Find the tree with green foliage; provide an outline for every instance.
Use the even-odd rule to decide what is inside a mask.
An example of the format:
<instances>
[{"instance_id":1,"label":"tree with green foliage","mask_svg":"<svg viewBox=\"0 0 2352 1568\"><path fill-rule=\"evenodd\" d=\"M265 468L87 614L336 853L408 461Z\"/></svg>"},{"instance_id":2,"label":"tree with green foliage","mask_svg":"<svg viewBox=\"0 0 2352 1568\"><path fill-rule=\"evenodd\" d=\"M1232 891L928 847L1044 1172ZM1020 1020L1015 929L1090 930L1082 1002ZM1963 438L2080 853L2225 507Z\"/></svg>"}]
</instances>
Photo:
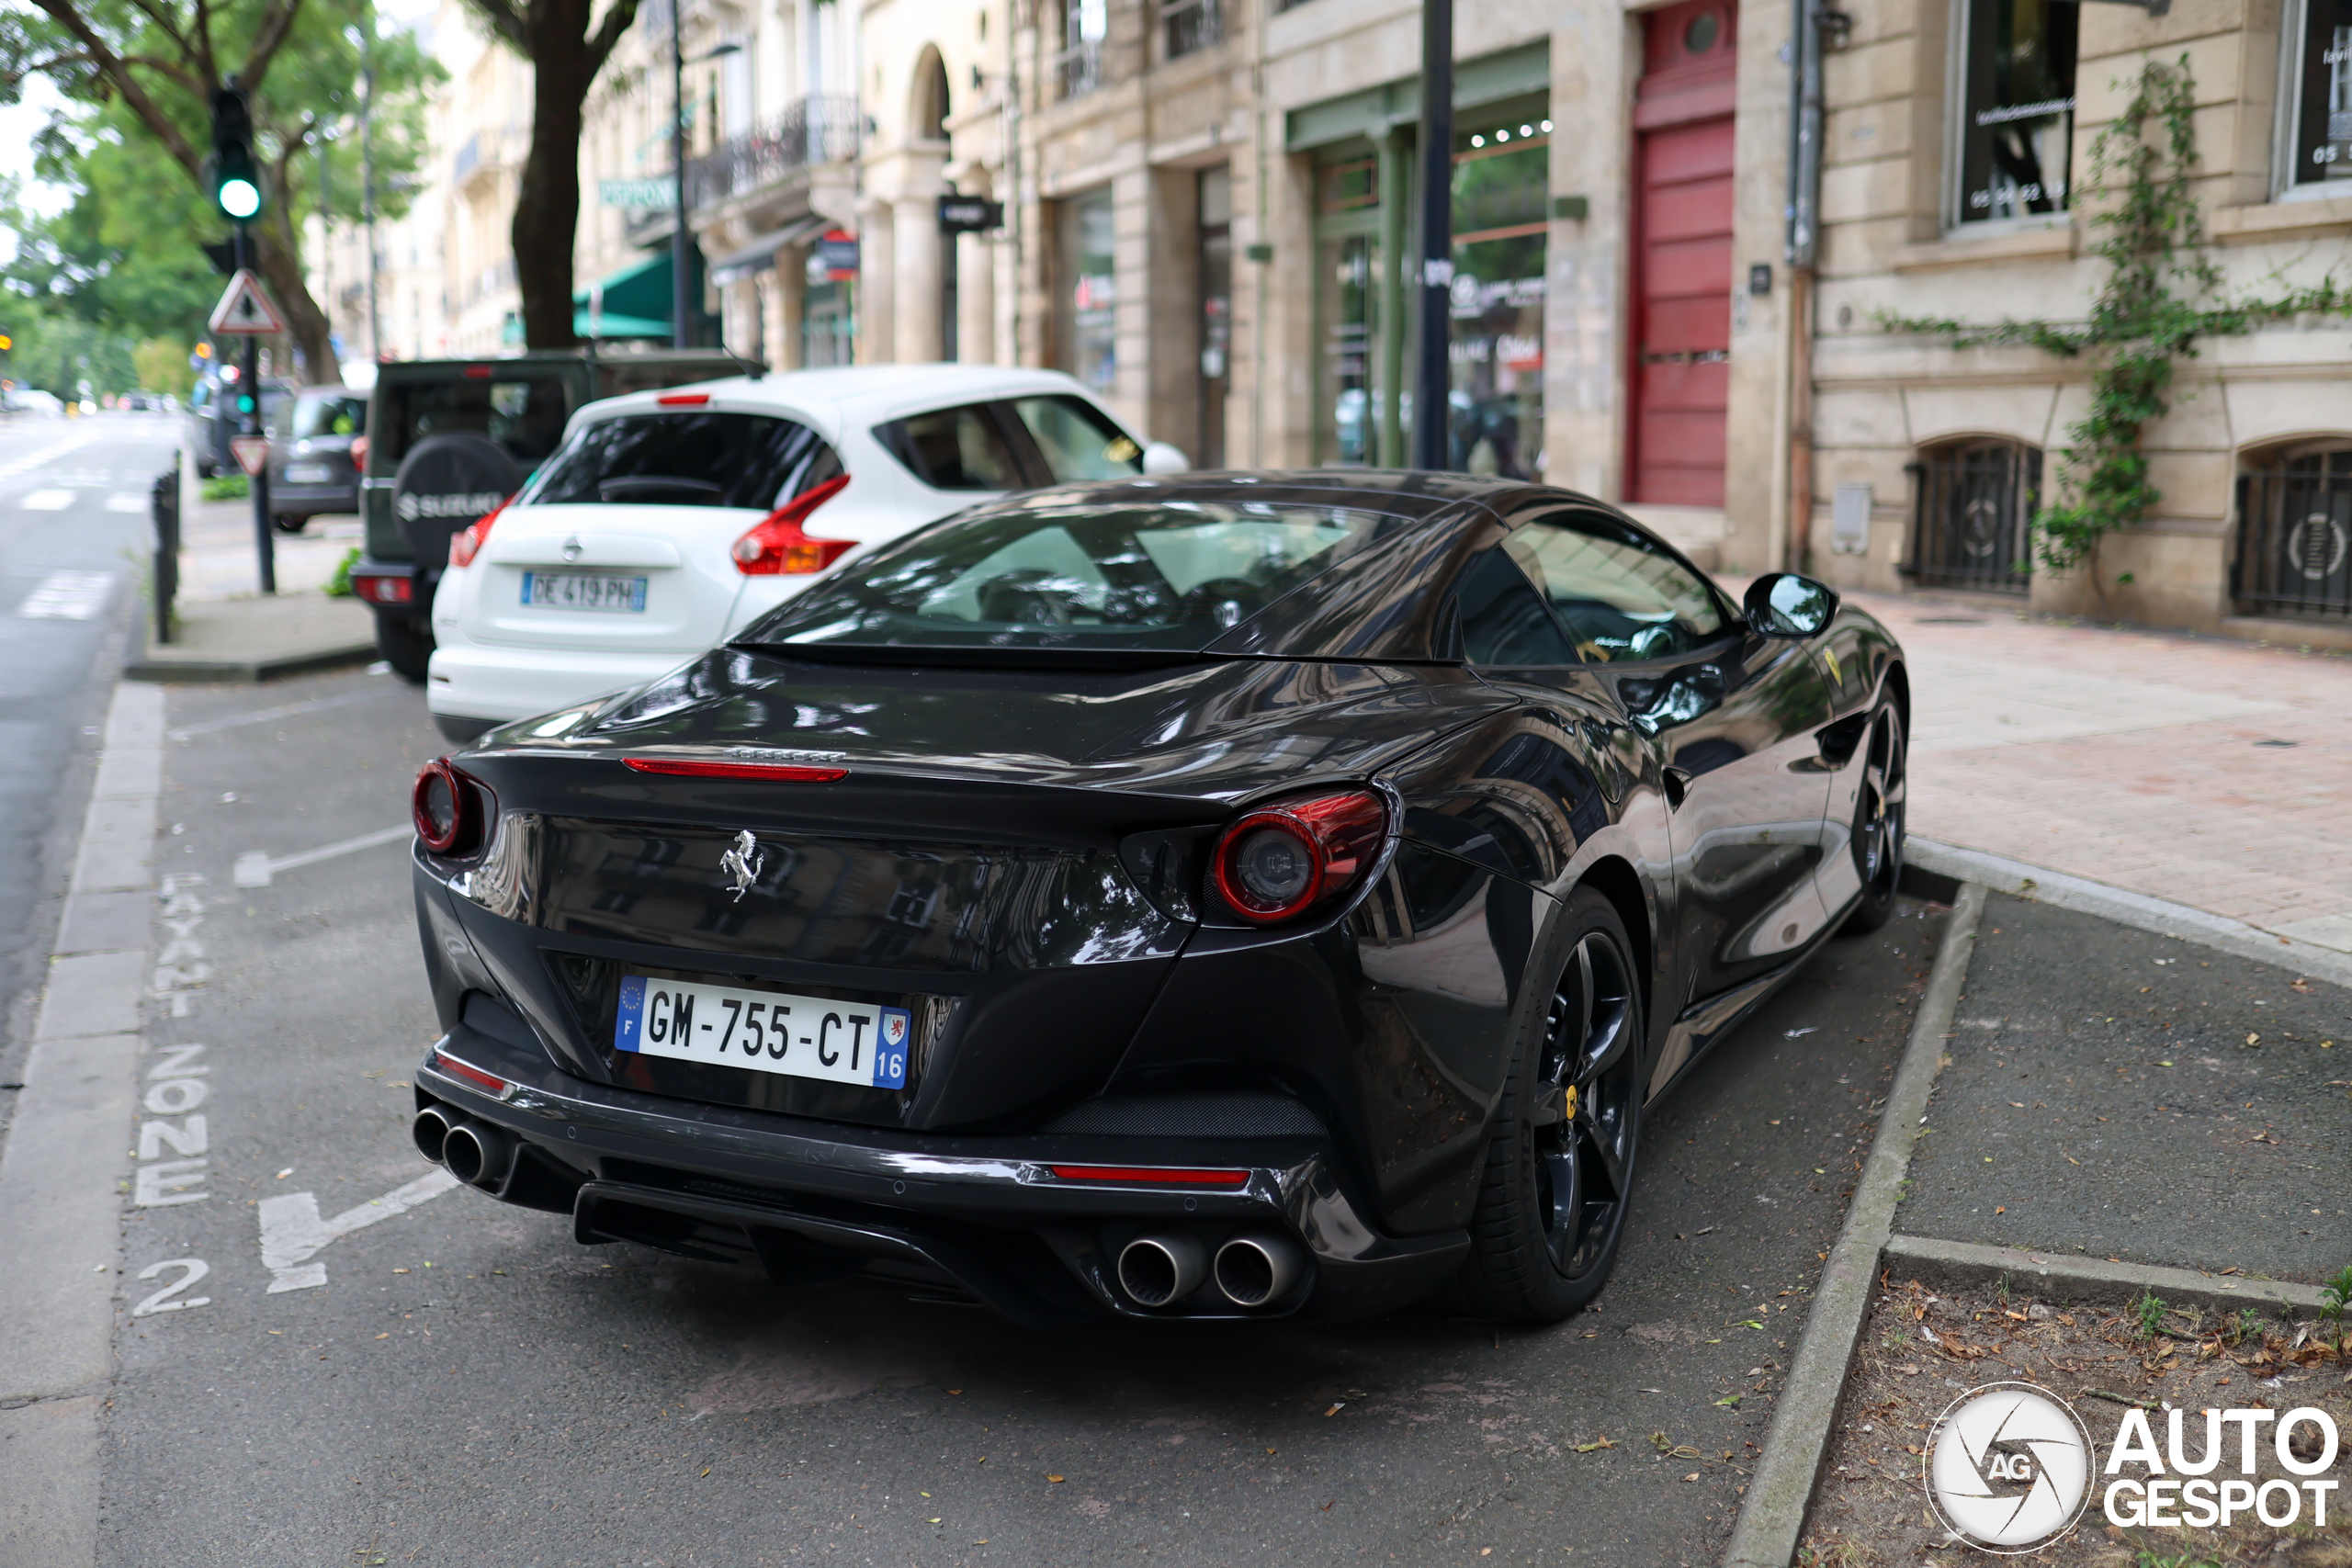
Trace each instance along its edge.
<instances>
[{"instance_id":1,"label":"tree with green foliage","mask_svg":"<svg viewBox=\"0 0 2352 1568\"><path fill-rule=\"evenodd\" d=\"M39 172L78 191L69 211L20 233L18 261L9 269L19 287L57 294L85 317L148 336L187 331L220 290L197 245L228 232L205 179L212 93L232 76L249 93L268 195L261 216L249 226L252 265L284 313L309 378L331 382L339 375L325 313L308 290L301 256L302 224L320 211L320 144L325 142L334 216L356 219L361 200L356 137L334 137L360 110L360 28L374 26L366 0L31 0L30 8L0 9L0 102L15 102L28 75L47 75L68 104L40 138ZM425 91L441 73L406 34L376 41L374 122L379 212L396 217L405 206L406 175L424 159Z\"/></svg>"},{"instance_id":2,"label":"tree with green foliage","mask_svg":"<svg viewBox=\"0 0 2352 1568\"><path fill-rule=\"evenodd\" d=\"M152 338L139 343L131 356L140 389L186 396L193 389L194 371L189 362L190 351L187 343L172 338Z\"/></svg>"}]
</instances>

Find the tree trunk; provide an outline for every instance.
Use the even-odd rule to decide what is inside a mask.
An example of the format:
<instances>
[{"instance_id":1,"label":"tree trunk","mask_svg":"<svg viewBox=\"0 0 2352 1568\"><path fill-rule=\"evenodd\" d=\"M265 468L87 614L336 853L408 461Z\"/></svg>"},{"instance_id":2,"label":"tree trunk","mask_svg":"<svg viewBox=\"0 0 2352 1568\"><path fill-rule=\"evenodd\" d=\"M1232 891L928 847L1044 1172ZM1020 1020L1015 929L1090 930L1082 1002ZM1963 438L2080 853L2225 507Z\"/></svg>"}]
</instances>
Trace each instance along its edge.
<instances>
[{"instance_id":1,"label":"tree trunk","mask_svg":"<svg viewBox=\"0 0 2352 1568\"><path fill-rule=\"evenodd\" d=\"M587 41L558 26L543 29L536 54L536 83L530 145L522 171L510 235L520 292L526 346L534 349L567 348L575 344L572 278L580 206L579 163L583 102L597 70Z\"/></svg>"},{"instance_id":2,"label":"tree trunk","mask_svg":"<svg viewBox=\"0 0 2352 1568\"><path fill-rule=\"evenodd\" d=\"M333 350L330 321L308 290L305 271L298 250L288 245L280 225L266 222L255 225L250 232L249 250L254 269L284 316L291 342L301 351L305 378L311 385L334 384L341 380L341 370Z\"/></svg>"}]
</instances>

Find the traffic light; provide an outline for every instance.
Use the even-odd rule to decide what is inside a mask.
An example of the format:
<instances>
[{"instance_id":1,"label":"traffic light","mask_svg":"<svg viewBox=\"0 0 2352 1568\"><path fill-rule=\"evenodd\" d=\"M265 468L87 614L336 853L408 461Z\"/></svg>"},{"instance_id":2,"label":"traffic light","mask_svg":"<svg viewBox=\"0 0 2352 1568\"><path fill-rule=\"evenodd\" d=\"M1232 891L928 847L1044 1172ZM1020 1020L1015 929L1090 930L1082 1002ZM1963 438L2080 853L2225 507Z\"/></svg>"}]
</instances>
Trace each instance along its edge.
<instances>
[{"instance_id":1,"label":"traffic light","mask_svg":"<svg viewBox=\"0 0 2352 1568\"><path fill-rule=\"evenodd\" d=\"M209 172L214 201L223 215L241 224L257 217L264 203L261 173L253 151L253 123L248 97L232 77L213 94L213 149Z\"/></svg>"}]
</instances>

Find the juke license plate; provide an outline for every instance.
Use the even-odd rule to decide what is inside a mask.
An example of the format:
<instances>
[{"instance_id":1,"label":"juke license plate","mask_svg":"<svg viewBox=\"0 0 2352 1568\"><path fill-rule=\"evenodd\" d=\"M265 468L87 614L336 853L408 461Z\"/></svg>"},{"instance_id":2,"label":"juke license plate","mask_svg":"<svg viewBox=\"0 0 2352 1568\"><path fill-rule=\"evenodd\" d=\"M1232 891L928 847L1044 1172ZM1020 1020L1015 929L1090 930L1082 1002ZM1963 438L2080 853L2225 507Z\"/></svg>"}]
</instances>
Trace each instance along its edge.
<instances>
[{"instance_id":1,"label":"juke license plate","mask_svg":"<svg viewBox=\"0 0 2352 1568\"><path fill-rule=\"evenodd\" d=\"M648 580L644 577L533 571L524 573L520 603L526 607L631 614L645 612Z\"/></svg>"},{"instance_id":2,"label":"juke license plate","mask_svg":"<svg viewBox=\"0 0 2352 1568\"><path fill-rule=\"evenodd\" d=\"M911 1025L910 1010L791 994L722 987L629 975L623 976L614 1043L616 1050L781 1075L893 1089L905 1089Z\"/></svg>"}]
</instances>

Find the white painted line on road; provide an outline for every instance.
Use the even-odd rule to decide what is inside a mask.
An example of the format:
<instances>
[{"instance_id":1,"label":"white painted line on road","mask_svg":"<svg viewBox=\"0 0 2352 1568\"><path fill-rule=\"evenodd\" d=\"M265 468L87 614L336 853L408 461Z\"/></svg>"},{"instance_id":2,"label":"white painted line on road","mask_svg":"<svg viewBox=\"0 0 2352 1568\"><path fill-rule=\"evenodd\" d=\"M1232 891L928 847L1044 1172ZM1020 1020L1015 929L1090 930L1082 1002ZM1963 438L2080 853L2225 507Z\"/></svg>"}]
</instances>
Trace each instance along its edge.
<instances>
[{"instance_id":1,"label":"white painted line on road","mask_svg":"<svg viewBox=\"0 0 2352 1568\"><path fill-rule=\"evenodd\" d=\"M267 1294L320 1287L328 1283L325 1265L309 1261L317 1252L342 1236L410 1210L461 1184L447 1170L435 1170L385 1195L330 1219L322 1219L313 1192L303 1191L263 1200L258 1206L262 1260L274 1275Z\"/></svg>"},{"instance_id":2,"label":"white painted line on road","mask_svg":"<svg viewBox=\"0 0 2352 1568\"><path fill-rule=\"evenodd\" d=\"M414 829L405 824L294 854L274 858L260 851L243 852L236 858L232 874L234 885L241 887L270 886L275 874L413 837Z\"/></svg>"},{"instance_id":3,"label":"white painted line on road","mask_svg":"<svg viewBox=\"0 0 2352 1568\"><path fill-rule=\"evenodd\" d=\"M32 452L0 464L0 481L45 467L57 458L97 439L102 433L94 427L76 429L71 434Z\"/></svg>"},{"instance_id":4,"label":"white painted line on road","mask_svg":"<svg viewBox=\"0 0 2352 1568\"><path fill-rule=\"evenodd\" d=\"M73 503L75 492L71 490L51 488L28 492L18 502L22 509L31 511L63 511Z\"/></svg>"},{"instance_id":5,"label":"white painted line on road","mask_svg":"<svg viewBox=\"0 0 2352 1568\"><path fill-rule=\"evenodd\" d=\"M135 1318L182 1309L210 1304L210 1297L199 1297L185 1300L169 1299L209 1275L210 1268L205 1260L195 1258L175 1258L157 1261L141 1269L138 1277L141 1280L154 1279L164 1270L177 1268L186 1271L179 1280L153 1292L131 1309L130 1315Z\"/></svg>"},{"instance_id":6,"label":"white painted line on road","mask_svg":"<svg viewBox=\"0 0 2352 1568\"><path fill-rule=\"evenodd\" d=\"M106 510L111 513L132 514L142 514L150 510L150 497L134 492L118 492L109 496L106 503Z\"/></svg>"},{"instance_id":7,"label":"white painted line on road","mask_svg":"<svg viewBox=\"0 0 2352 1568\"><path fill-rule=\"evenodd\" d=\"M194 737L253 724L258 724L379 699L393 694L396 688L386 687L342 695L311 699L179 727L168 731L169 739L181 742Z\"/></svg>"},{"instance_id":8,"label":"white painted line on road","mask_svg":"<svg viewBox=\"0 0 2352 1568\"><path fill-rule=\"evenodd\" d=\"M23 618L54 618L82 620L93 619L104 606L113 587L114 574L101 571L63 570L51 573L19 606L17 614Z\"/></svg>"}]
</instances>

